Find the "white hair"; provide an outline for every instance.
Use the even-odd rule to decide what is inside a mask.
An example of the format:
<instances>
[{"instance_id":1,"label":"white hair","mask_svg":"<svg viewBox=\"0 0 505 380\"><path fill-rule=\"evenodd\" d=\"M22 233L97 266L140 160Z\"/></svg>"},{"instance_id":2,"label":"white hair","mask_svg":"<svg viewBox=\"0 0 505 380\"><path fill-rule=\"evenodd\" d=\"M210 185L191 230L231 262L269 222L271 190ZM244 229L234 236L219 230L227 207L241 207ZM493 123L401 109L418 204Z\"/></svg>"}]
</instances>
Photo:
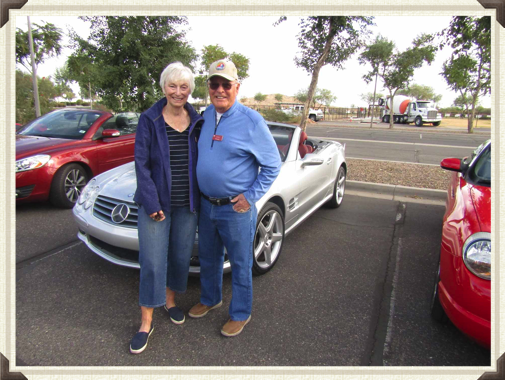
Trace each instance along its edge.
<instances>
[{"instance_id":1,"label":"white hair","mask_svg":"<svg viewBox=\"0 0 505 380\"><path fill-rule=\"evenodd\" d=\"M191 70L180 62L173 62L166 67L163 71L160 77L160 85L164 94L165 94L165 84L170 83L174 83L180 81L184 81L188 84L190 89L190 93L192 93L195 87L194 76Z\"/></svg>"}]
</instances>

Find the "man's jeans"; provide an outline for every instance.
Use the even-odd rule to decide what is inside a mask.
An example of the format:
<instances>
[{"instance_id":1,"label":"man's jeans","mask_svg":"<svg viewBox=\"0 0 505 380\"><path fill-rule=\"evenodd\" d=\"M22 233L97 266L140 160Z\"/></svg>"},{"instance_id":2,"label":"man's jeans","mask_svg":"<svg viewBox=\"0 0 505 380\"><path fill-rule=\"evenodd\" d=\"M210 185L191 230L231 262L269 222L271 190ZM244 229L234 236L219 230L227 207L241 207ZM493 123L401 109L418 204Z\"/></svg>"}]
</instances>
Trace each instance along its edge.
<instances>
[{"instance_id":1,"label":"man's jeans","mask_svg":"<svg viewBox=\"0 0 505 380\"><path fill-rule=\"evenodd\" d=\"M140 281L139 302L140 306L151 307L158 307L166 304L166 287L176 292L186 292L191 254L193 249L198 218L197 214L190 211L189 207L173 207L169 213L165 213L165 220L157 222L151 219L146 213L144 207L139 207L138 214L139 254L140 272Z\"/></svg>"},{"instance_id":2,"label":"man's jeans","mask_svg":"<svg viewBox=\"0 0 505 380\"><path fill-rule=\"evenodd\" d=\"M233 204L221 206L212 205L209 201L202 197L198 232L201 288L201 303L208 306L212 306L219 303L222 299L222 284L224 253L225 246L232 269L232 298L229 309L230 318L235 321L244 321L250 316L252 308L252 271L253 255L252 251L257 217L256 209L253 204L246 213L239 213L233 210Z\"/></svg>"}]
</instances>

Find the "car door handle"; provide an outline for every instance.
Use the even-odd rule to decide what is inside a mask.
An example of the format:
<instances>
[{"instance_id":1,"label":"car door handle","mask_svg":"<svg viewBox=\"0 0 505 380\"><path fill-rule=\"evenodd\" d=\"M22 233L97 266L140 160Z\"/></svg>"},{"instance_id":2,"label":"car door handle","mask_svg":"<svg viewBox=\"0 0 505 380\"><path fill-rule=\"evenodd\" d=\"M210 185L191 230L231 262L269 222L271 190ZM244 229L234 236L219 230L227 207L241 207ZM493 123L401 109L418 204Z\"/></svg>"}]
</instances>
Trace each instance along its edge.
<instances>
[{"instance_id":1,"label":"car door handle","mask_svg":"<svg viewBox=\"0 0 505 380\"><path fill-rule=\"evenodd\" d=\"M332 158L330 158L332 157L328 158L327 163L328 166L332 161Z\"/></svg>"},{"instance_id":2,"label":"car door handle","mask_svg":"<svg viewBox=\"0 0 505 380\"><path fill-rule=\"evenodd\" d=\"M313 159L303 162L301 166L302 168L306 166L315 166L323 164L324 161L321 159Z\"/></svg>"}]
</instances>

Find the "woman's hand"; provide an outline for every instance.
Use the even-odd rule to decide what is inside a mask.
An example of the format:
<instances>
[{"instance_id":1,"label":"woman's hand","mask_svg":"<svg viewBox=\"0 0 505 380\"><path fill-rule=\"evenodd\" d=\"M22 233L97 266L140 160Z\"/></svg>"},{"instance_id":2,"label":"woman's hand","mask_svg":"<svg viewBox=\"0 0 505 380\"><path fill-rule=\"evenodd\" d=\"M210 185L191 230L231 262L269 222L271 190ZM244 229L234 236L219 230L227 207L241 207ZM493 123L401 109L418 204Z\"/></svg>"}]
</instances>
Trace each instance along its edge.
<instances>
[{"instance_id":1,"label":"woman's hand","mask_svg":"<svg viewBox=\"0 0 505 380\"><path fill-rule=\"evenodd\" d=\"M153 220L159 222L159 221L163 221L165 218L165 216L162 210L158 210L160 211L153 213L149 215Z\"/></svg>"}]
</instances>

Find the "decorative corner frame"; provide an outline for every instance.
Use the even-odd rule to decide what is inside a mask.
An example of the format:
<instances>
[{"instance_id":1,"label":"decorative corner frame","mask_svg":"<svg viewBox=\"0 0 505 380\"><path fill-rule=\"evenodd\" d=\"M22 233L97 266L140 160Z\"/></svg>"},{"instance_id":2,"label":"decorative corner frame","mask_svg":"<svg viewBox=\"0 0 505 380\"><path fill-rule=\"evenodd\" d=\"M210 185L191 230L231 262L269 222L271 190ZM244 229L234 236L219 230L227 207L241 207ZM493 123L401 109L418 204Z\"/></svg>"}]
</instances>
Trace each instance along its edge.
<instances>
[{"instance_id":1,"label":"decorative corner frame","mask_svg":"<svg viewBox=\"0 0 505 380\"><path fill-rule=\"evenodd\" d=\"M0 380L29 380L20 372L9 372L9 361L4 355L0 353Z\"/></svg>"},{"instance_id":2,"label":"decorative corner frame","mask_svg":"<svg viewBox=\"0 0 505 380\"><path fill-rule=\"evenodd\" d=\"M489 9L496 9L496 18L502 27L505 27L505 0L477 0L484 8Z\"/></svg>"},{"instance_id":3,"label":"decorative corner frame","mask_svg":"<svg viewBox=\"0 0 505 380\"><path fill-rule=\"evenodd\" d=\"M27 0L0 0L0 28L4 26L9 20L9 10L12 9L20 9L29 1Z\"/></svg>"}]
</instances>

